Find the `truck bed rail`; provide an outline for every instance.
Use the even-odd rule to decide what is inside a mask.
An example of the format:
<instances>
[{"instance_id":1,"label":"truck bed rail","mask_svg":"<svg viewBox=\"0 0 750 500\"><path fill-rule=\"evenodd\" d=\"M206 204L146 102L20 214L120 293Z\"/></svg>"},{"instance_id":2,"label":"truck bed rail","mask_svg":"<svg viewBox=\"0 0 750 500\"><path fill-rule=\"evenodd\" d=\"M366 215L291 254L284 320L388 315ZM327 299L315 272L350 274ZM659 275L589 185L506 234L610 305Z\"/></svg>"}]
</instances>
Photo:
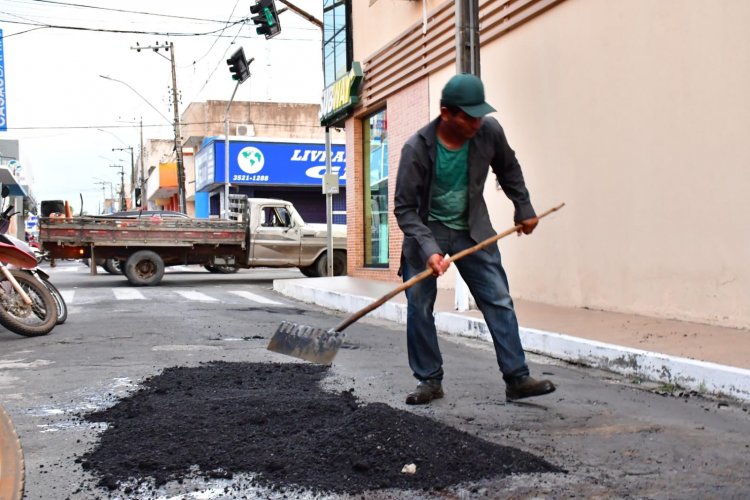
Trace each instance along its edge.
<instances>
[{"instance_id":1,"label":"truck bed rail","mask_svg":"<svg viewBox=\"0 0 750 500\"><path fill-rule=\"evenodd\" d=\"M70 219L60 218L40 218L39 222L40 240L44 243L55 244L63 246L135 246L147 244L151 246L180 246L187 247L195 245L245 245L246 224L234 221L173 218L136 218L120 219L108 217L75 217Z\"/></svg>"}]
</instances>

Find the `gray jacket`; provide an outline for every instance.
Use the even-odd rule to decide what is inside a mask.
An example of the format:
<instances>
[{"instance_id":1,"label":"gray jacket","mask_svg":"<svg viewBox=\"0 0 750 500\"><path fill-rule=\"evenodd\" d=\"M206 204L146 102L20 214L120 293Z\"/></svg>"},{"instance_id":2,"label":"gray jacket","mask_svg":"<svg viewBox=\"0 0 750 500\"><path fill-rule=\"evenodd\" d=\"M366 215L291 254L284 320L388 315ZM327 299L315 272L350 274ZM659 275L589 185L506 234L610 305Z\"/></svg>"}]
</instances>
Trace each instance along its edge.
<instances>
[{"instance_id":1,"label":"gray jacket","mask_svg":"<svg viewBox=\"0 0 750 500\"><path fill-rule=\"evenodd\" d=\"M439 117L413 135L402 148L397 177L394 201L394 212L399 226L404 234L402 256L416 267L424 267L430 255L442 252L427 225L427 217L429 213L437 150L437 130ZM491 167L507 197L514 203L516 223L535 216L520 166L514 152L508 144L502 128L495 118L485 117L477 134L469 142L469 177L468 181L469 197L468 221L471 238L477 243L496 234L492 227L483 194L487 175ZM491 245L486 249L493 253L497 251L497 245Z\"/></svg>"}]
</instances>

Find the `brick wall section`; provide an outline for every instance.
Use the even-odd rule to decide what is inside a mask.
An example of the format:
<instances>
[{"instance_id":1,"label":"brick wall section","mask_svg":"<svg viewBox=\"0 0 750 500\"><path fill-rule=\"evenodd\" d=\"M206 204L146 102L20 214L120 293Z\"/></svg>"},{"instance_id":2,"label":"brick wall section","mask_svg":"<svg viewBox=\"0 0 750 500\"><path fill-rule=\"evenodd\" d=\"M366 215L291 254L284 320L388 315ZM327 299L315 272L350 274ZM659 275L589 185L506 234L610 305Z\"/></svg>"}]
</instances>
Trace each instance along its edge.
<instances>
[{"instance_id":1,"label":"brick wall section","mask_svg":"<svg viewBox=\"0 0 750 500\"><path fill-rule=\"evenodd\" d=\"M363 159L362 126L364 116L356 116L346 121L347 165L347 220L348 272L350 276L387 281L401 281L397 273L400 263L400 257L403 235L397 224L393 211L393 201L400 153L403 145L412 134L427 123L431 116L429 108L428 79L423 79L388 98L387 105L389 189L389 269L367 268L363 266L364 259L363 212Z\"/></svg>"}]
</instances>

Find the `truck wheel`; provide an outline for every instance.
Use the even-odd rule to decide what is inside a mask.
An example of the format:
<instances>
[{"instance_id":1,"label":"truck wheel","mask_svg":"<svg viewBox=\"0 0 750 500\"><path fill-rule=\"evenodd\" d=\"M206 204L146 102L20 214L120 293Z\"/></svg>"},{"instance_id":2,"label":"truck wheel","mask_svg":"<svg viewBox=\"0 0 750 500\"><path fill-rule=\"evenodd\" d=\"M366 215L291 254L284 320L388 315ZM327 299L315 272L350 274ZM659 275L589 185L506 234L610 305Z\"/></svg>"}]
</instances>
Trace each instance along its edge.
<instances>
[{"instance_id":1,"label":"truck wheel","mask_svg":"<svg viewBox=\"0 0 750 500\"><path fill-rule=\"evenodd\" d=\"M339 250L334 250L333 255L333 276L339 276L346 275L347 269L347 263L346 252ZM327 252L324 251L316 262L316 270L317 276L324 277L328 276L327 269Z\"/></svg>"},{"instance_id":2,"label":"truck wheel","mask_svg":"<svg viewBox=\"0 0 750 500\"><path fill-rule=\"evenodd\" d=\"M318 275L317 276L316 266L309 266L307 267L300 267L299 269L304 276L309 277L317 277Z\"/></svg>"},{"instance_id":3,"label":"truck wheel","mask_svg":"<svg viewBox=\"0 0 750 500\"><path fill-rule=\"evenodd\" d=\"M134 253L125 261L124 273L132 286L152 286L158 284L161 280L164 274L165 267L162 258L155 252L148 250L142 250Z\"/></svg>"},{"instance_id":4,"label":"truck wheel","mask_svg":"<svg viewBox=\"0 0 750 500\"><path fill-rule=\"evenodd\" d=\"M118 275L122 274L121 262L117 259L106 259L102 266L108 274Z\"/></svg>"}]
</instances>

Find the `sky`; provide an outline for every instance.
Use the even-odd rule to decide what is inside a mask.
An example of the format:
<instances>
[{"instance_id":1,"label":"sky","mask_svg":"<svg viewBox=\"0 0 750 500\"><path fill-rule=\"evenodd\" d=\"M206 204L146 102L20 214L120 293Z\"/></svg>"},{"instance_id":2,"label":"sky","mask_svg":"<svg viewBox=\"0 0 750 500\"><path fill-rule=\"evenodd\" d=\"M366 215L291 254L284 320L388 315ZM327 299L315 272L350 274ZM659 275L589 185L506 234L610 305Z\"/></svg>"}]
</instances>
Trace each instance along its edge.
<instances>
[{"instance_id":1,"label":"sky","mask_svg":"<svg viewBox=\"0 0 750 500\"><path fill-rule=\"evenodd\" d=\"M179 94L178 109L181 114L192 101L229 100L235 85L225 60L241 46L247 58L254 57L249 80L240 85L234 101L319 103L323 85L320 28L290 10L280 13L281 34L269 40L256 33L249 8L256 0L165 0L155 1L133 0L126 2L110 0L0 0L0 25L4 38L7 132L0 132L0 139L19 139L22 166L28 173L36 202L51 199L69 200L77 213L82 195L84 211L97 214L102 203L120 183L120 165L124 166L126 179L131 166L130 150L116 151L112 149L133 147L136 157L140 146L140 121L143 125L144 138L173 139L171 96L172 81L169 51L133 50L135 46L173 45ZM322 20L322 0L291 0L294 5ZM277 0L277 10L285 7ZM120 81L104 79L101 75Z\"/></svg>"}]
</instances>

